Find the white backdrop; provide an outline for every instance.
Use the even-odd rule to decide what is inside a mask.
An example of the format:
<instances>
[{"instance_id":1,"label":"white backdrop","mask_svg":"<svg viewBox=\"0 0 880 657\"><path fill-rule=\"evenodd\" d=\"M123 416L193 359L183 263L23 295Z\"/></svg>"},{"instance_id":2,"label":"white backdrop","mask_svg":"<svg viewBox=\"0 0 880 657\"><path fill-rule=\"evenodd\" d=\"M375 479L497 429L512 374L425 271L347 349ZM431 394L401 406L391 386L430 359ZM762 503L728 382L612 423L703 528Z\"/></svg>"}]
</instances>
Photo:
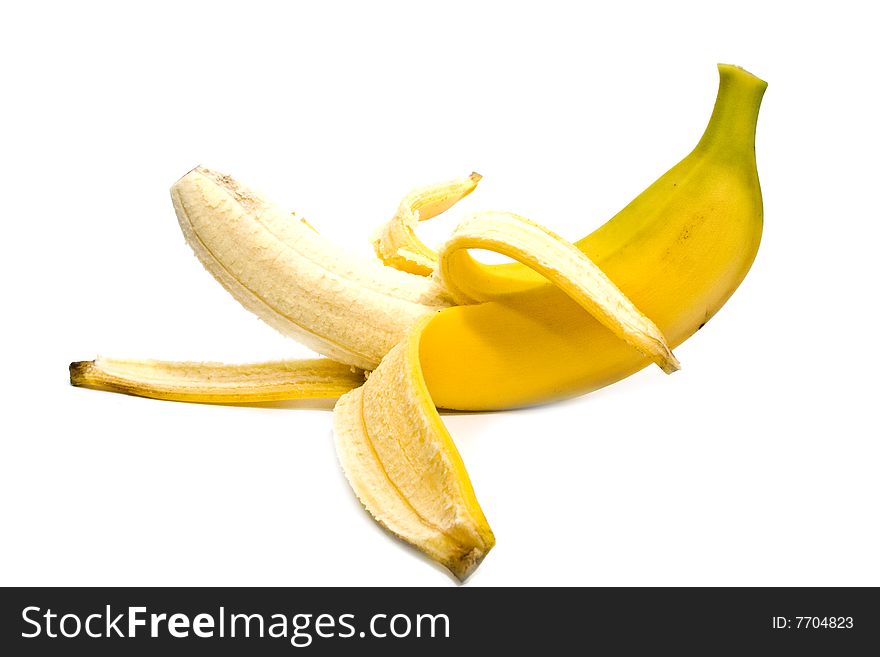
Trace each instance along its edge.
<instances>
[{"instance_id":1,"label":"white backdrop","mask_svg":"<svg viewBox=\"0 0 880 657\"><path fill-rule=\"evenodd\" d=\"M655 367L587 397L531 410L445 417L499 543L467 585L880 585L880 453L877 414L878 150L877 39L865 4L739 2L720 11L711 3L608 3L600 9L573 3L195 3L32 3L6 10L0 30L2 64L3 322L0 585L454 585L450 577L386 534L360 508L337 465L332 444L330 403L291 404L286 408L221 407L158 402L69 387L67 362L102 355L240 361L309 355L242 309L202 268L181 238L168 195L169 184L199 162L232 174L306 217L330 238L368 254L367 238L411 187L477 171L486 176L477 192L423 231L427 240L441 240L464 214L479 208L517 211L574 240L598 226L692 148L715 102L716 62L738 63L769 82L756 139L765 203L765 231L760 253L746 281L714 320L676 351L684 370L667 378Z\"/></svg>"}]
</instances>

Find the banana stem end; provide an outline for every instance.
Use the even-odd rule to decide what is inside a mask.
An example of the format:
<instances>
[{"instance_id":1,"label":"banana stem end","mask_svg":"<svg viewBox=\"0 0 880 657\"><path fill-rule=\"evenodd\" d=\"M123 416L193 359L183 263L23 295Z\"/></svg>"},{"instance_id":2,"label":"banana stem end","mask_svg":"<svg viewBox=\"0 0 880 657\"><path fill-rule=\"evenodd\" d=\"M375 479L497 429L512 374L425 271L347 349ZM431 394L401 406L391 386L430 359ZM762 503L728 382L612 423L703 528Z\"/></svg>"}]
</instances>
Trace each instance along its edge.
<instances>
[{"instance_id":1,"label":"banana stem end","mask_svg":"<svg viewBox=\"0 0 880 657\"><path fill-rule=\"evenodd\" d=\"M667 374L671 374L681 369L681 364L671 351L667 351L662 361L658 363L663 371Z\"/></svg>"},{"instance_id":2,"label":"banana stem end","mask_svg":"<svg viewBox=\"0 0 880 657\"><path fill-rule=\"evenodd\" d=\"M89 381L88 372L94 367L94 361L78 361L69 363L69 375L71 385L78 387L88 387Z\"/></svg>"}]
</instances>

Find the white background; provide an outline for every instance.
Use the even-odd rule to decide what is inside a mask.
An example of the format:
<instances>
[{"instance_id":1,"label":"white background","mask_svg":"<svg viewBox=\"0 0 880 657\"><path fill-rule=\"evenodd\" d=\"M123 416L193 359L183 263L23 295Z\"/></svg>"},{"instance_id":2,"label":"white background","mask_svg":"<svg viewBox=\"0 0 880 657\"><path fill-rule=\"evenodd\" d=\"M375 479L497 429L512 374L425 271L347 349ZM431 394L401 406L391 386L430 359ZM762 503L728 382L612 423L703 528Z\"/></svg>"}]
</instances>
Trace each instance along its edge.
<instances>
[{"instance_id":1,"label":"white background","mask_svg":"<svg viewBox=\"0 0 880 657\"><path fill-rule=\"evenodd\" d=\"M0 585L455 585L448 575L384 533L357 504L334 458L329 402L257 408L166 403L69 387L66 364L96 355L240 361L309 355L238 306L202 268L181 238L167 192L171 183L199 162L232 174L306 217L330 238L368 254L367 238L411 187L478 171L485 177L478 191L423 232L439 241L465 213L481 208L517 211L574 240L594 229L689 151L701 134L715 98L717 61L739 64L768 81L756 146L765 202L765 233L758 259L740 290L709 325L676 351L685 369L667 378L655 367L584 398L531 410L446 417L499 543L467 585L880 585L880 454L877 412L878 103L876 30L865 3L680 3L606 3L590 10L580 3L290 3L105 3L21 3L5 11L0 30L2 65L2 430L0 464Z\"/></svg>"}]
</instances>

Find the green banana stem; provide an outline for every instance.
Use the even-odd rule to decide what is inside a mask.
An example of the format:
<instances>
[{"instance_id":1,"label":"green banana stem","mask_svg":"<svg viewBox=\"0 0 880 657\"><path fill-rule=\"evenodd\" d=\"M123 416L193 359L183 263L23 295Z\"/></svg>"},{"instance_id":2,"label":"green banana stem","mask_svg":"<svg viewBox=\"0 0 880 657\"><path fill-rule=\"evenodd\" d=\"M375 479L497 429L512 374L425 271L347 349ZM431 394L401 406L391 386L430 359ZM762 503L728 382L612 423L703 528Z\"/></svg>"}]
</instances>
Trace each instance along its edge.
<instances>
[{"instance_id":1,"label":"green banana stem","mask_svg":"<svg viewBox=\"0 0 880 657\"><path fill-rule=\"evenodd\" d=\"M754 154L756 125L762 98L767 87L767 83L739 67L725 64L719 64L720 83L717 99L708 125L696 149L705 151L714 150L717 155L727 154L737 157Z\"/></svg>"}]
</instances>

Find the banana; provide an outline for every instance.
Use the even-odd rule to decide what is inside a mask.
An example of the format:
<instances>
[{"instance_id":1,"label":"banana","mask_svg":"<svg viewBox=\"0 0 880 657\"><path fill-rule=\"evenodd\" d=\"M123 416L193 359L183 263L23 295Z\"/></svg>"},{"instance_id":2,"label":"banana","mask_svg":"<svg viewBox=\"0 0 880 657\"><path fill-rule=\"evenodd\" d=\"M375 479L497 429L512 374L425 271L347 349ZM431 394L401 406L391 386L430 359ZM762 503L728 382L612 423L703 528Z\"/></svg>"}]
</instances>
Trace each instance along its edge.
<instances>
[{"instance_id":1,"label":"banana","mask_svg":"<svg viewBox=\"0 0 880 657\"><path fill-rule=\"evenodd\" d=\"M766 83L736 66L719 65L720 85L712 116L696 148L597 231L572 244L537 224L511 213L477 213L463 220L438 252L426 246L416 237L416 224L448 209L476 188L479 174L416 190L403 199L394 217L374 235L373 247L381 262L356 259L337 250L305 222L291 217L229 177L199 167L172 187L172 198L185 238L209 272L245 306L268 323L333 360L238 366L102 360L71 364L72 384L169 399L208 401L341 395L333 414L338 458L358 498L381 524L463 578L473 571L495 543L460 456L435 409L493 410L533 404L587 392L619 380L653 362L669 373L680 367L671 350L712 318L744 278L757 253L764 216L754 154L755 123ZM482 265L467 253L473 247L501 252L517 261L506 265Z\"/></svg>"},{"instance_id":2,"label":"banana","mask_svg":"<svg viewBox=\"0 0 880 657\"><path fill-rule=\"evenodd\" d=\"M174 184L170 194L184 237L207 270L243 305L279 331L293 337L315 351L334 360L363 369L374 369L383 356L400 341L416 320L451 304L443 290L429 279L382 266L371 260L359 259L335 247L305 222L292 220L290 215L228 176L198 166Z\"/></svg>"}]
</instances>

